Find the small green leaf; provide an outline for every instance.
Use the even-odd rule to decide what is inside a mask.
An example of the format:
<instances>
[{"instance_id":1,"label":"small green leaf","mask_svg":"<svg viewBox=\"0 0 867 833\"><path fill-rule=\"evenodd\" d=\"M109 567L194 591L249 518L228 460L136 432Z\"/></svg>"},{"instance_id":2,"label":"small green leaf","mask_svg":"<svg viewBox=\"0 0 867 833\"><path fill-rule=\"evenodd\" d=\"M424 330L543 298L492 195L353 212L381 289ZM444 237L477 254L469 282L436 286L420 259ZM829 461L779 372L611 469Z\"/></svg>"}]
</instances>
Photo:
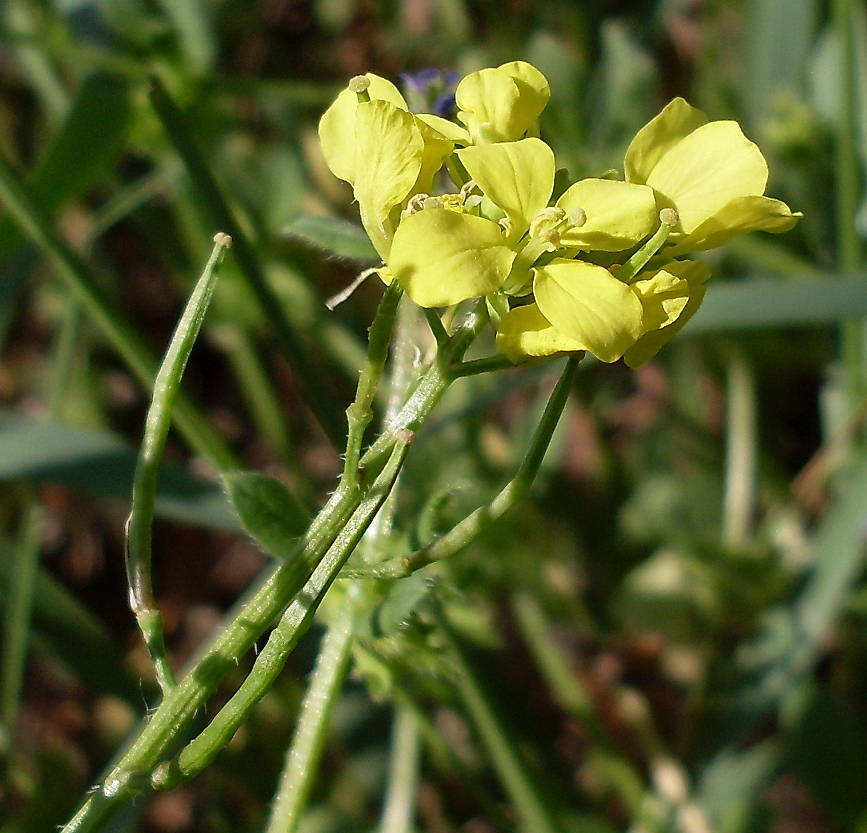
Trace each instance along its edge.
<instances>
[{"instance_id":1,"label":"small green leaf","mask_svg":"<svg viewBox=\"0 0 867 833\"><path fill-rule=\"evenodd\" d=\"M322 248L347 259L362 262L376 262L380 258L362 227L333 217L304 215L297 218L286 230L287 235L301 240L318 248Z\"/></svg>"},{"instance_id":2,"label":"small green leaf","mask_svg":"<svg viewBox=\"0 0 867 833\"><path fill-rule=\"evenodd\" d=\"M385 636L391 636L406 627L411 618L430 591L432 586L431 582L421 574L417 572L405 578L400 579L394 582L378 611L376 619L380 635Z\"/></svg>"},{"instance_id":3,"label":"small green leaf","mask_svg":"<svg viewBox=\"0 0 867 833\"><path fill-rule=\"evenodd\" d=\"M237 471L224 474L223 479L229 498L245 530L265 552L278 557L286 556L290 551L294 542L307 528L310 516L282 482L258 472Z\"/></svg>"}]
</instances>

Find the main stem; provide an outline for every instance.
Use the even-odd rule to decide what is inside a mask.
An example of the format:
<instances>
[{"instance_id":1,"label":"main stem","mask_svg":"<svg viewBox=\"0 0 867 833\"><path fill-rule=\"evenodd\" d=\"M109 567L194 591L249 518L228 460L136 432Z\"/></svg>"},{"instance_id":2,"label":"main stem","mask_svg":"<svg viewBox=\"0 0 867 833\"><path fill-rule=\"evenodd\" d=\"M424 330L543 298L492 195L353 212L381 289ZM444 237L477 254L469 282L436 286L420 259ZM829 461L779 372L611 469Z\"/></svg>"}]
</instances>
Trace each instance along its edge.
<instances>
[{"instance_id":1,"label":"main stem","mask_svg":"<svg viewBox=\"0 0 867 833\"><path fill-rule=\"evenodd\" d=\"M179 683L165 697L138 736L101 783L97 785L64 829L64 833L89 833L100 830L121 808L144 789L176 738L183 735L196 715L241 656L247 653L261 635L299 594L333 544L343 532L376 485L377 478L398 445L407 440L406 432L418 429L452 381L451 370L488 321L481 304L457 328L395 418L362 459L365 476L358 486L345 478L315 519L308 531L282 566L273 573Z\"/></svg>"}]
</instances>

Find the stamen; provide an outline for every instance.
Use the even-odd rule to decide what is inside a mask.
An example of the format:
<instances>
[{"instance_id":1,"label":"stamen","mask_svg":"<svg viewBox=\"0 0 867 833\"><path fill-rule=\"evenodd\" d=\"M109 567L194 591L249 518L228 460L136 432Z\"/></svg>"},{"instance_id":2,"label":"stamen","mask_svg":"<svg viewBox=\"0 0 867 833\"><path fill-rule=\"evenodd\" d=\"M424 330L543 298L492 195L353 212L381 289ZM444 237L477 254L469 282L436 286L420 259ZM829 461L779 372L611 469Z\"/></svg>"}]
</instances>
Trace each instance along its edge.
<instances>
[{"instance_id":1,"label":"stamen","mask_svg":"<svg viewBox=\"0 0 867 833\"><path fill-rule=\"evenodd\" d=\"M587 220L587 216L585 210L580 207L570 210L568 217L572 227L579 228L585 225Z\"/></svg>"},{"instance_id":2,"label":"stamen","mask_svg":"<svg viewBox=\"0 0 867 833\"><path fill-rule=\"evenodd\" d=\"M359 102L366 102L370 101L370 96L368 90L370 86L370 79L365 75L358 75L349 80L348 86L349 90L357 95Z\"/></svg>"},{"instance_id":3,"label":"stamen","mask_svg":"<svg viewBox=\"0 0 867 833\"><path fill-rule=\"evenodd\" d=\"M537 237L544 240L548 240L552 235L556 233L566 218L566 213L562 208L556 207L547 207L540 210L530 223L529 232L532 237Z\"/></svg>"},{"instance_id":4,"label":"stamen","mask_svg":"<svg viewBox=\"0 0 867 833\"><path fill-rule=\"evenodd\" d=\"M406 217L423 210L425 201L430 199L429 195L424 193L419 193L412 196L409 200L407 206L402 213L402 216Z\"/></svg>"},{"instance_id":5,"label":"stamen","mask_svg":"<svg viewBox=\"0 0 867 833\"><path fill-rule=\"evenodd\" d=\"M663 208L659 214L660 223L673 227L679 223L679 217L675 209L671 208Z\"/></svg>"}]
</instances>

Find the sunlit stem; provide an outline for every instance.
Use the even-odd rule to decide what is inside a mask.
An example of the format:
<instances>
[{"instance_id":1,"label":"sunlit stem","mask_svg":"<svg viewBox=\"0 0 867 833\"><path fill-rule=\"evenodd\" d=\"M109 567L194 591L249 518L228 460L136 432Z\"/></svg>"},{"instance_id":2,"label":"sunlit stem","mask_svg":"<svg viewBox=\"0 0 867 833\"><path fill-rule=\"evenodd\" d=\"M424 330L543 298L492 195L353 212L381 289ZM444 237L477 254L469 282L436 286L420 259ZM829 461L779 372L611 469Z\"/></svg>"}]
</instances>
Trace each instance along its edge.
<instances>
[{"instance_id":1,"label":"sunlit stem","mask_svg":"<svg viewBox=\"0 0 867 833\"><path fill-rule=\"evenodd\" d=\"M129 588L129 602L154 665L157 680L164 695L177 684L164 644L162 618L154 599L151 584L151 530L156 498L158 472L171 422L172 409L178 394L182 375L200 329L216 283L216 266L233 240L223 233L215 235L213 251L179 321L154 382L153 397L146 419L144 434L134 476L131 513L127 522L126 563Z\"/></svg>"},{"instance_id":2,"label":"sunlit stem","mask_svg":"<svg viewBox=\"0 0 867 833\"><path fill-rule=\"evenodd\" d=\"M300 709L285 765L273 803L266 833L297 833L310 792L315 782L332 712L340 693L357 630L369 600L369 594L377 591L369 584L355 583L347 589L345 598L331 621ZM418 308L405 302L399 305L391 352L391 369L385 417L386 421L396 413L405 398L412 378L416 346L408 331L415 324ZM375 551L379 545L381 536L388 533L395 490L368 529L363 544L366 551Z\"/></svg>"},{"instance_id":3,"label":"sunlit stem","mask_svg":"<svg viewBox=\"0 0 867 833\"><path fill-rule=\"evenodd\" d=\"M388 789L385 797L382 818L379 833L410 833L415 829L413 823L419 777L419 765L421 746L421 731L415 716L410 708L399 704L395 709L393 725L388 778Z\"/></svg>"},{"instance_id":4,"label":"sunlit stem","mask_svg":"<svg viewBox=\"0 0 867 833\"><path fill-rule=\"evenodd\" d=\"M444 345L448 339L448 334L439 315L435 309L424 309L424 314L433 335L438 345Z\"/></svg>"},{"instance_id":5,"label":"sunlit stem","mask_svg":"<svg viewBox=\"0 0 867 833\"><path fill-rule=\"evenodd\" d=\"M374 465L392 446L398 433L405 429L417 430L435 406L455 377L455 373L465 352L490 320L485 304L482 299L475 308L454 326L447 343L440 345L435 359L419 381L403 405L387 425L383 432L364 454L359 462L362 467Z\"/></svg>"},{"instance_id":6,"label":"sunlit stem","mask_svg":"<svg viewBox=\"0 0 867 833\"><path fill-rule=\"evenodd\" d=\"M157 789L170 789L193 777L207 767L245 721L254 707L273 684L298 640L309 627L322 599L390 493L414 437L409 431L395 444L388 461L357 509L339 533L303 589L289 606L258 655L250 673L237 691L203 731L173 760L157 767L151 780L152 786Z\"/></svg>"},{"instance_id":7,"label":"sunlit stem","mask_svg":"<svg viewBox=\"0 0 867 833\"><path fill-rule=\"evenodd\" d=\"M677 214L673 209L667 208L660 211L660 226L651 238L622 265L616 272L616 277L627 283L631 282L657 253L665 243L674 227L679 221Z\"/></svg>"},{"instance_id":8,"label":"sunlit stem","mask_svg":"<svg viewBox=\"0 0 867 833\"><path fill-rule=\"evenodd\" d=\"M457 553L478 537L481 533L513 507L528 493L538 473L568 398L578 365L584 354L569 358L561 376L550 397L539 423L536 428L527 452L516 474L491 502L477 509L435 542L407 556L355 574L359 577L376 578L393 578L407 575L427 565Z\"/></svg>"},{"instance_id":9,"label":"sunlit stem","mask_svg":"<svg viewBox=\"0 0 867 833\"><path fill-rule=\"evenodd\" d=\"M373 402L388 356L398 305L403 291L398 281L393 281L386 289L378 308L370 329L368 357L360 378L355 399L347 410L348 432L343 478L348 485L355 485L361 476L359 463L364 433L373 418Z\"/></svg>"},{"instance_id":10,"label":"sunlit stem","mask_svg":"<svg viewBox=\"0 0 867 833\"><path fill-rule=\"evenodd\" d=\"M528 237L524 246L518 253L512 265L510 272L503 285L503 292L514 293L520 290L526 281L529 271L537 260L544 254L550 251L551 247L549 242L537 237Z\"/></svg>"},{"instance_id":11,"label":"sunlit stem","mask_svg":"<svg viewBox=\"0 0 867 833\"><path fill-rule=\"evenodd\" d=\"M544 795L521 754L520 745L515 743L500 715L492 705L492 699L460 641L452 632L444 613L435 607L439 632L446 644L453 673L453 680L458 698L488 754L489 759L518 816L520 829L534 833L560 833L564 831L548 798Z\"/></svg>"},{"instance_id":12,"label":"sunlit stem","mask_svg":"<svg viewBox=\"0 0 867 833\"><path fill-rule=\"evenodd\" d=\"M287 758L265 833L293 833L297 830L313 784L319 758L326 739L330 716L344 679L350 656L354 633L355 607L353 603L360 590L357 585L348 592L350 597L339 618L330 627L325 637L308 687L306 691Z\"/></svg>"}]
</instances>

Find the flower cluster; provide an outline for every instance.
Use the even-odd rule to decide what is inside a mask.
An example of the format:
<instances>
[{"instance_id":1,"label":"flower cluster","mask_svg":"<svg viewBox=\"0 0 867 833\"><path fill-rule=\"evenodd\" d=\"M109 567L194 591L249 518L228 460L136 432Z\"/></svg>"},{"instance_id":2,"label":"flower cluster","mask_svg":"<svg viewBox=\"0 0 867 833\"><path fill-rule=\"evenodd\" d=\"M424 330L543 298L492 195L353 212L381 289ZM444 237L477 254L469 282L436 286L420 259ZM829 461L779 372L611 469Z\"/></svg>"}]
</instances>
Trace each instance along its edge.
<instances>
[{"instance_id":1,"label":"flower cluster","mask_svg":"<svg viewBox=\"0 0 867 833\"><path fill-rule=\"evenodd\" d=\"M713 121L681 99L675 99L636 135L625 154L625 179L595 178L579 180L554 199L556 163L553 150L536 135L538 119L551 94L545 76L529 63L518 61L472 73L461 80L454 94L459 124L436 115L411 113L396 86L373 74L354 78L322 117L319 130L325 160L334 174L352 185L364 226L385 265L379 271L385 281L398 280L415 303L428 308L449 306L484 296L498 323L497 345L513 362L586 350L608 363L623 357L632 368L645 363L686 323L700 305L710 271L703 262L680 259L687 253L716 247L734 236L754 230L786 232L799 218L782 202L763 196L769 172L761 152L733 121ZM432 193L440 171L446 170L453 191L436 195Z\"/></svg>"}]
</instances>

